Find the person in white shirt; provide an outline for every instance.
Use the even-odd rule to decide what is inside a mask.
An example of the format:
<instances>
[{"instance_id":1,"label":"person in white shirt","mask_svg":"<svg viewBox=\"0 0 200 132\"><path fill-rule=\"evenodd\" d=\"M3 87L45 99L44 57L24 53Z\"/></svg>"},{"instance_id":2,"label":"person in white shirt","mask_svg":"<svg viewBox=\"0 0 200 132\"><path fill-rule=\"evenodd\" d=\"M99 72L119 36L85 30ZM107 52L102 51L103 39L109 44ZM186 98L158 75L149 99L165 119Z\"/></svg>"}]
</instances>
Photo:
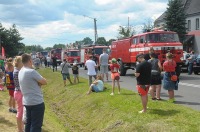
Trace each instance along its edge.
<instances>
[{"instance_id":1,"label":"person in white shirt","mask_svg":"<svg viewBox=\"0 0 200 132\"><path fill-rule=\"evenodd\" d=\"M88 71L87 73L89 77L89 86L90 86L92 82L92 78L93 76L96 80L96 72L95 68L97 68L97 67L96 63L92 60L93 58L92 54L89 58L90 59L86 61L85 66L87 67Z\"/></svg>"},{"instance_id":2,"label":"person in white shirt","mask_svg":"<svg viewBox=\"0 0 200 132\"><path fill-rule=\"evenodd\" d=\"M48 55L46 59L47 59L47 65L49 68L51 61L51 57Z\"/></svg>"}]
</instances>

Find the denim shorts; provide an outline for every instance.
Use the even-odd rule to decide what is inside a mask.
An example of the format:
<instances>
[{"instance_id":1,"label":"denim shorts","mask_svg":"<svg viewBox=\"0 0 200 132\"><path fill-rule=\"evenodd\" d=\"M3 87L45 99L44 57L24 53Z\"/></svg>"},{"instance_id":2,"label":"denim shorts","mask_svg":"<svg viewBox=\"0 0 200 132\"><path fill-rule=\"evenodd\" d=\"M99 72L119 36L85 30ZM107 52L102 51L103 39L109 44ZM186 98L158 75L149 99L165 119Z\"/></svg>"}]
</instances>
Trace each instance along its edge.
<instances>
[{"instance_id":1,"label":"denim shorts","mask_svg":"<svg viewBox=\"0 0 200 132\"><path fill-rule=\"evenodd\" d=\"M62 73L63 79L64 80L71 78L70 77L69 73Z\"/></svg>"},{"instance_id":2,"label":"denim shorts","mask_svg":"<svg viewBox=\"0 0 200 132\"><path fill-rule=\"evenodd\" d=\"M95 85L92 86L92 91L95 92L100 92L97 86Z\"/></svg>"}]
</instances>

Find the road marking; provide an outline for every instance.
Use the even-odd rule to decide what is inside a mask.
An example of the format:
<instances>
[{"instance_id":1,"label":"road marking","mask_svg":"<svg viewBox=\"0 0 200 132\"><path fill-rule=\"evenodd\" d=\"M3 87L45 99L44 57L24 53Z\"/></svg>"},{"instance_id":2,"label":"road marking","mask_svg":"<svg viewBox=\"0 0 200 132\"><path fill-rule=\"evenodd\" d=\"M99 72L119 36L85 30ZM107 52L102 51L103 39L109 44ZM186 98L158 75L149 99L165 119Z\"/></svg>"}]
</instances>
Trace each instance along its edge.
<instances>
[{"instance_id":1,"label":"road marking","mask_svg":"<svg viewBox=\"0 0 200 132\"><path fill-rule=\"evenodd\" d=\"M186 83L179 82L180 85L189 86L193 87L200 88L200 85L198 85Z\"/></svg>"}]
</instances>

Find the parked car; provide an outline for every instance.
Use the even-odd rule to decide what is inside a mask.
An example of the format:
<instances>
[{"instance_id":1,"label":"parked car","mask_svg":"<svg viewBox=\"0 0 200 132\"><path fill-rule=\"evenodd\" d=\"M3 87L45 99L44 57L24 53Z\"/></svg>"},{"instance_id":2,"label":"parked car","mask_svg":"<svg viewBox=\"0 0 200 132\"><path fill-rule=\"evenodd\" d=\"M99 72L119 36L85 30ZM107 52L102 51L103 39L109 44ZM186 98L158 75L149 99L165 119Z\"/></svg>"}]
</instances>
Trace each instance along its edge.
<instances>
[{"instance_id":1,"label":"parked car","mask_svg":"<svg viewBox=\"0 0 200 132\"><path fill-rule=\"evenodd\" d=\"M196 74L197 75L200 71L200 54L198 55L197 55L193 65L193 70L194 74Z\"/></svg>"},{"instance_id":2,"label":"parked car","mask_svg":"<svg viewBox=\"0 0 200 132\"><path fill-rule=\"evenodd\" d=\"M190 57L190 53L188 53L185 51L183 51L183 57L181 59L183 62L183 64L181 68L182 71L188 71L188 60L186 60Z\"/></svg>"}]
</instances>

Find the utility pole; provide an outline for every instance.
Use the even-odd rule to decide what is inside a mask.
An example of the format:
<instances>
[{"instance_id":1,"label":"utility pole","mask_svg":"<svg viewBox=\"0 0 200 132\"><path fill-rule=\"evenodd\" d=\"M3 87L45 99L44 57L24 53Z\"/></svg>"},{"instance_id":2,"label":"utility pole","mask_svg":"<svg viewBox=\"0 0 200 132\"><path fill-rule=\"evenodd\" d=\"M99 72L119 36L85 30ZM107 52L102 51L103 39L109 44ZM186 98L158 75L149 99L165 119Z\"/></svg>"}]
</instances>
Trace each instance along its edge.
<instances>
[{"instance_id":1,"label":"utility pole","mask_svg":"<svg viewBox=\"0 0 200 132\"><path fill-rule=\"evenodd\" d=\"M97 31L97 27L96 20L97 22L96 18L88 17L90 16L83 15L83 16L94 20L94 33L95 41L95 46L98 38Z\"/></svg>"}]
</instances>

